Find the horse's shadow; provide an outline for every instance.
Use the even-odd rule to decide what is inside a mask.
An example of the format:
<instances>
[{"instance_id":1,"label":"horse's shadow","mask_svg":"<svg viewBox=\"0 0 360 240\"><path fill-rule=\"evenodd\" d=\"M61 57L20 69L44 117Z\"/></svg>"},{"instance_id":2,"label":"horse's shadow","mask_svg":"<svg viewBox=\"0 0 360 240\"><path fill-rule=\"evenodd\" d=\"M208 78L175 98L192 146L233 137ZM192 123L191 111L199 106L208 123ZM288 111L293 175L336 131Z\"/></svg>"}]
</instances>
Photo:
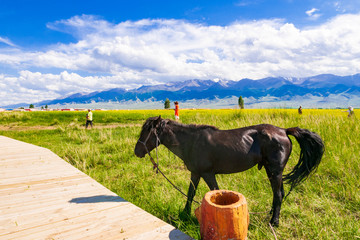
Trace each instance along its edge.
<instances>
[{"instance_id":1,"label":"horse's shadow","mask_svg":"<svg viewBox=\"0 0 360 240\"><path fill-rule=\"evenodd\" d=\"M122 198L118 196L108 195L97 195L95 196L94 196L74 198L69 201L71 203L81 204L88 203L92 203L109 202L128 202Z\"/></svg>"}]
</instances>

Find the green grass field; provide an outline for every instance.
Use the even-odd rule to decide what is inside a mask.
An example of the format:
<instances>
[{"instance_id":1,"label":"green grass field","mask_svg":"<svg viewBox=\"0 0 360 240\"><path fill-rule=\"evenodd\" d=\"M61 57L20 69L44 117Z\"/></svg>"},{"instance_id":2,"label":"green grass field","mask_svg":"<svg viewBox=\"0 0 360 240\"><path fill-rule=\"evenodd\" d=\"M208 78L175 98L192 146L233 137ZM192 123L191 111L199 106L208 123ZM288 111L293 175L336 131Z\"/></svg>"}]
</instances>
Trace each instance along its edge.
<instances>
[{"instance_id":1,"label":"green grass field","mask_svg":"<svg viewBox=\"0 0 360 240\"><path fill-rule=\"evenodd\" d=\"M86 112L28 112L20 113L4 112L0 113L0 134L48 148L70 163L125 199L171 224L196 239L200 239L197 220L193 215L185 220L179 216L187 200L179 193L160 175L152 171L152 165L148 157L139 160L134 154L134 147L139 135L142 123L149 117L160 115L164 118L173 118L173 111L168 110L94 111L94 129L84 130ZM225 130L263 123L273 124L285 128L297 126L316 132L323 138L326 148L324 156L317 171L291 193L282 206L279 227L275 229L278 239L360 239L360 161L359 157L360 147L359 121L355 116L360 114L356 109L354 118L347 118L347 113L337 110L311 110L305 109L303 115L298 115L296 110L248 109L250 110L180 110L181 123L210 124ZM246 197L250 212L262 212L270 209L272 200L272 191L264 169L259 170L255 167L245 172L217 176L220 188L232 190L242 193ZM190 174L180 159L176 157L161 145L159 151L160 168L174 183L186 192L189 184ZM268 224L271 215L265 213L250 215L248 239L275 239ZM285 172L289 172L298 161L300 150L296 140L292 138L294 148ZM205 182L201 180L195 199L200 201L208 189ZM285 184L285 193L290 188ZM193 211L198 205L193 202Z\"/></svg>"}]
</instances>

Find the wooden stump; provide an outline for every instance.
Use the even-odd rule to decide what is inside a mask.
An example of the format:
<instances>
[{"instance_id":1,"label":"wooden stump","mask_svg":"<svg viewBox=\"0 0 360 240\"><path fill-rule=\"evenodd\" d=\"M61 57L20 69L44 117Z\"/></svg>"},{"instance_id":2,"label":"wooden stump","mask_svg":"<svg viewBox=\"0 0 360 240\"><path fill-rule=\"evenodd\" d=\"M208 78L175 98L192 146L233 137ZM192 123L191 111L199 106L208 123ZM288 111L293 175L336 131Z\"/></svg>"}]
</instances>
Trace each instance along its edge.
<instances>
[{"instance_id":1,"label":"wooden stump","mask_svg":"<svg viewBox=\"0 0 360 240\"><path fill-rule=\"evenodd\" d=\"M233 191L225 190L214 190L205 194L200 207L195 210L195 214L200 224L200 232L203 240L210 240L231 239L244 240L247 238L247 234L249 222L249 216L246 199L242 194Z\"/></svg>"}]
</instances>

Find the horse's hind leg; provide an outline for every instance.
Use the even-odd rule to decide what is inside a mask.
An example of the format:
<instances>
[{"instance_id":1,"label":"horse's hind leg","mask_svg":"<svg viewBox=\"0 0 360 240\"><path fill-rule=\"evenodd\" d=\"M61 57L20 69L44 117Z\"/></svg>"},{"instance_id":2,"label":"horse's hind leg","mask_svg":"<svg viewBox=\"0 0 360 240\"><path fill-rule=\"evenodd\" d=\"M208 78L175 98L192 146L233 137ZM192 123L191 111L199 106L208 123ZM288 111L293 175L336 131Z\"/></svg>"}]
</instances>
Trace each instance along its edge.
<instances>
[{"instance_id":1,"label":"horse's hind leg","mask_svg":"<svg viewBox=\"0 0 360 240\"><path fill-rule=\"evenodd\" d=\"M282 201L284 199L285 195L283 183L281 183L281 193ZM273 200L272 207L270 211L270 215L272 215L274 211L275 202L275 198L273 198Z\"/></svg>"},{"instance_id":2,"label":"horse's hind leg","mask_svg":"<svg viewBox=\"0 0 360 240\"><path fill-rule=\"evenodd\" d=\"M284 192L282 178L282 169L276 169L272 168L269 166L265 166L266 171L272 187L273 194L272 215L270 222L272 225L277 226L279 225L279 219L281 206L283 197L284 197Z\"/></svg>"},{"instance_id":3,"label":"horse's hind leg","mask_svg":"<svg viewBox=\"0 0 360 240\"><path fill-rule=\"evenodd\" d=\"M187 202L183 211L189 215L191 214L191 205L196 192L197 187L200 180L200 176L199 174L191 173L191 179L187 196Z\"/></svg>"},{"instance_id":4,"label":"horse's hind leg","mask_svg":"<svg viewBox=\"0 0 360 240\"><path fill-rule=\"evenodd\" d=\"M219 188L216 180L215 175L214 173L203 173L201 176L204 180L208 186L210 190L218 190Z\"/></svg>"}]
</instances>

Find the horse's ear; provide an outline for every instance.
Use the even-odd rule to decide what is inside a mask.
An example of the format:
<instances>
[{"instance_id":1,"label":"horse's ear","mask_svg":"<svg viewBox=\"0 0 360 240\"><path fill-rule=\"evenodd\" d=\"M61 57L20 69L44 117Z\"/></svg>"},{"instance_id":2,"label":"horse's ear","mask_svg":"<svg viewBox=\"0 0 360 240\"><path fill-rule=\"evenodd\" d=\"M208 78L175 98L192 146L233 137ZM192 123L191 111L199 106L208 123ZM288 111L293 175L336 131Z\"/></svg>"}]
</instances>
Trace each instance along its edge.
<instances>
[{"instance_id":1,"label":"horse's ear","mask_svg":"<svg viewBox=\"0 0 360 240\"><path fill-rule=\"evenodd\" d=\"M161 121L161 115L159 115L159 117L155 119L154 124L154 126L158 126Z\"/></svg>"}]
</instances>

